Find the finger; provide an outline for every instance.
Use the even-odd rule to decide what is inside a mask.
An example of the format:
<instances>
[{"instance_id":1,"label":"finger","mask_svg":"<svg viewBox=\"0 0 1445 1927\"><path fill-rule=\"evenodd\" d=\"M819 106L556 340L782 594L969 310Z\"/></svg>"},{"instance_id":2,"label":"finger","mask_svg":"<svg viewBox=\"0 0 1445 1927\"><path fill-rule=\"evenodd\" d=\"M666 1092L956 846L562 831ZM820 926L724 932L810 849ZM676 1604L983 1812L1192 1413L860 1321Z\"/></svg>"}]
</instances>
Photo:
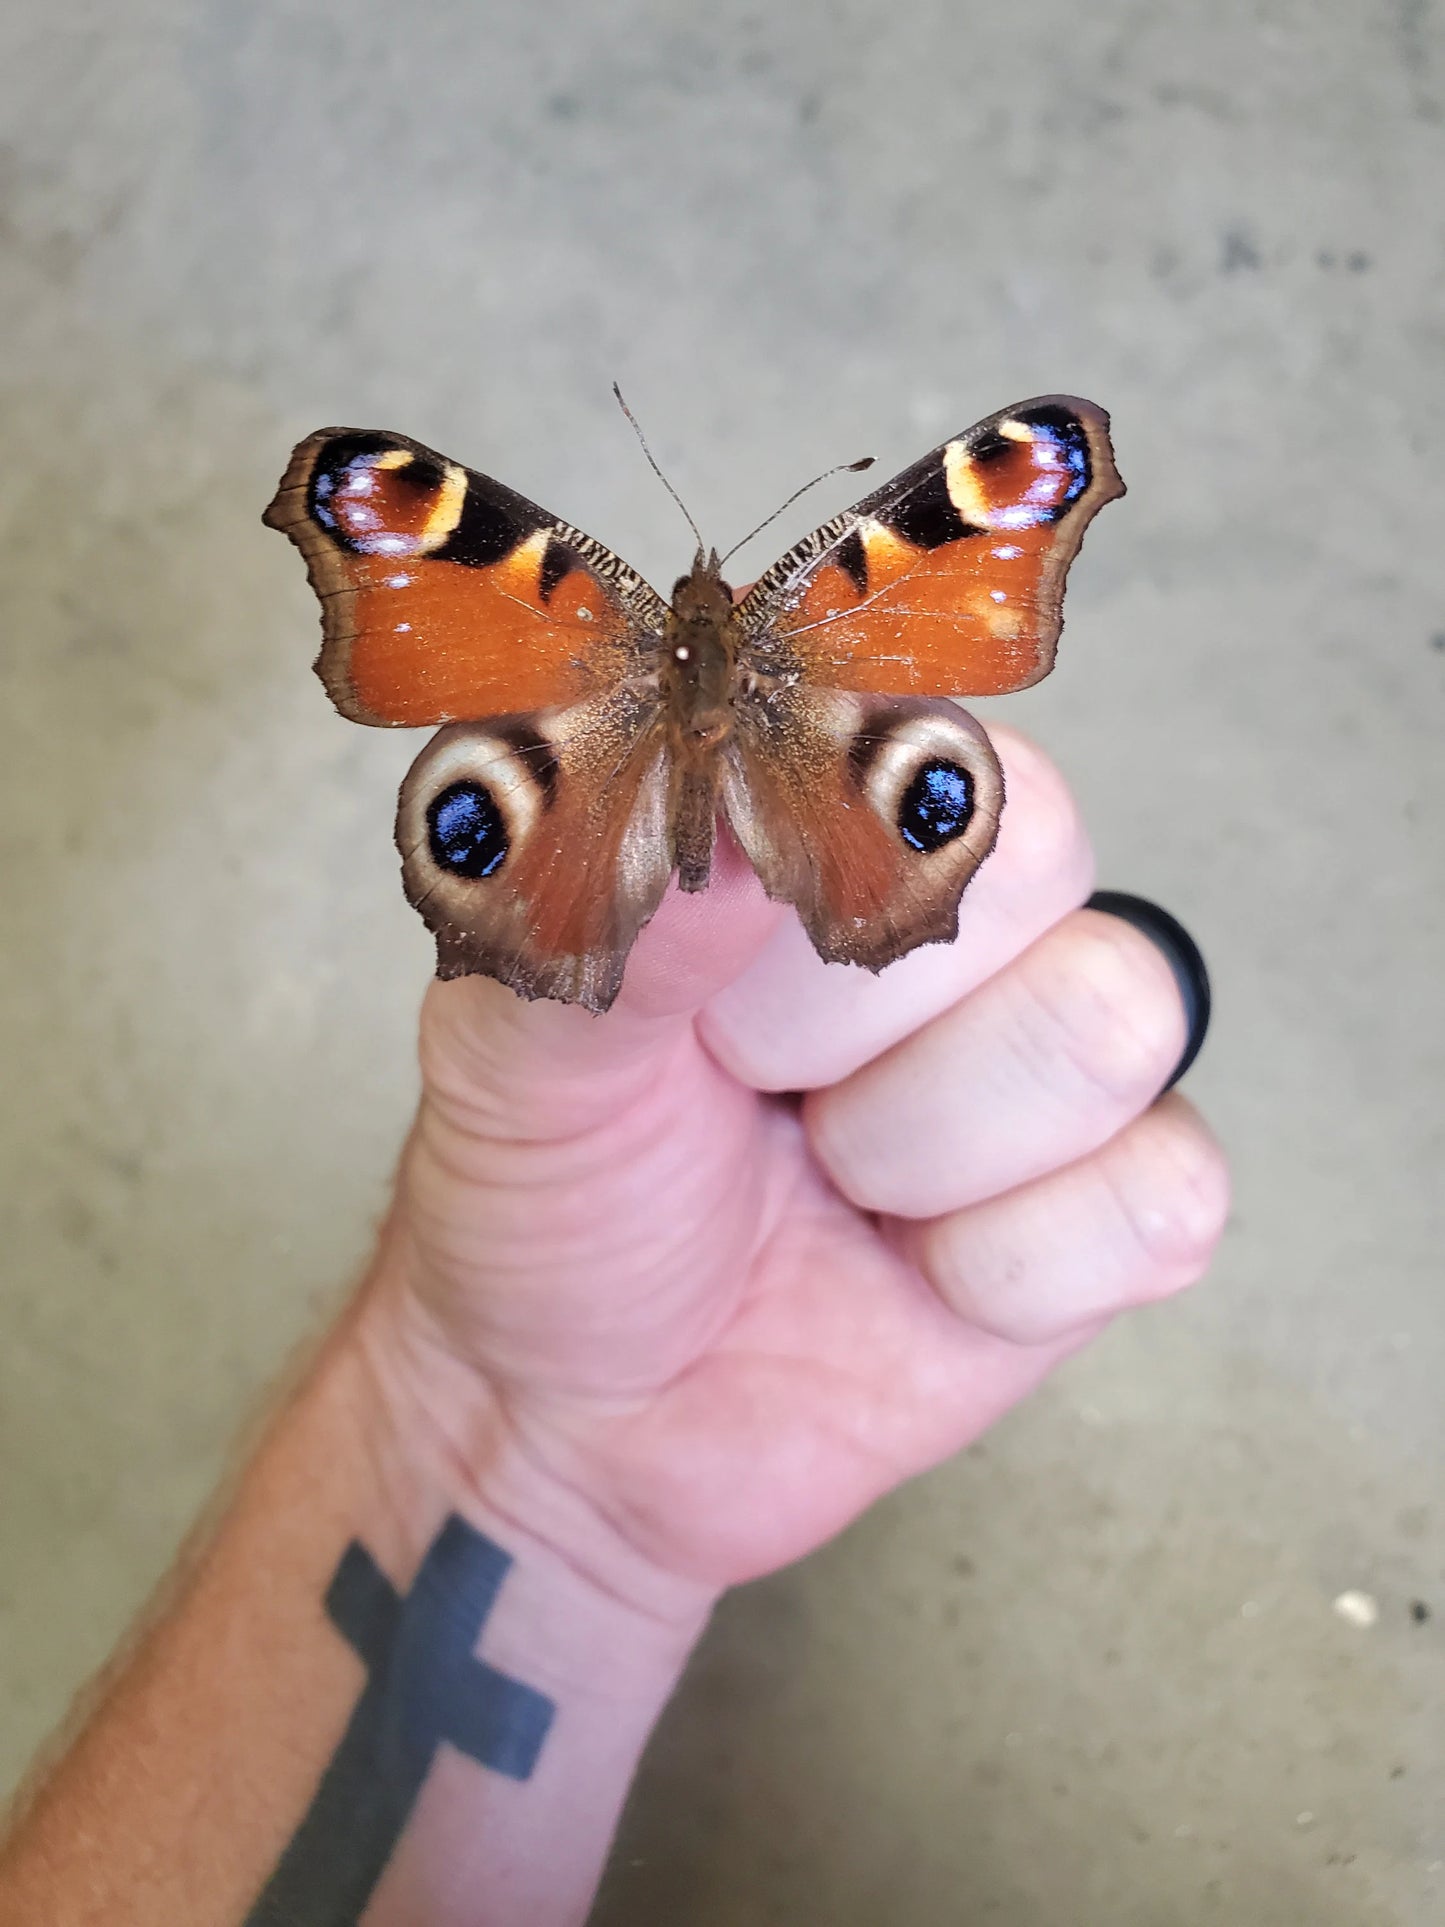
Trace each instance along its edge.
<instances>
[{"instance_id":1,"label":"finger","mask_svg":"<svg viewBox=\"0 0 1445 1927\"><path fill-rule=\"evenodd\" d=\"M860 1207L897 1216L931 1218L998 1195L1090 1153L1150 1106L1182 1052L1186 1021L1173 971L1159 949L1133 925L1099 912L1078 911L1050 931L1000 974L890 1051L841 1083L809 1097L804 1112L816 1156L842 1193Z\"/></svg>"},{"instance_id":2,"label":"finger","mask_svg":"<svg viewBox=\"0 0 1445 1927\"><path fill-rule=\"evenodd\" d=\"M685 894L673 887L635 945L617 1001L603 1016L549 1000L528 1001L489 977L473 976L432 984L423 1007L421 1045L423 1081L429 1095L465 1114L470 1128L521 1137L580 1131L636 1097L685 1038L697 1006L751 962L785 912L769 900L730 835L719 835L711 885L705 893Z\"/></svg>"},{"instance_id":3,"label":"finger","mask_svg":"<svg viewBox=\"0 0 1445 1927\"><path fill-rule=\"evenodd\" d=\"M961 899L958 939L949 945L924 945L876 975L858 968L822 963L794 915L785 918L753 965L710 1001L698 1018L699 1033L721 1063L751 1088L775 1091L813 1089L836 1082L935 1016L997 971L1087 896L1092 884L1093 856L1076 806L1058 770L1033 744L1009 729L989 732L1004 768L1007 798L997 846Z\"/></svg>"},{"instance_id":4,"label":"finger","mask_svg":"<svg viewBox=\"0 0 1445 1927\"><path fill-rule=\"evenodd\" d=\"M1160 905L1145 897L1109 890L1094 891L1085 907L1124 918L1147 936L1162 950L1174 973L1186 1015L1186 1045L1165 1089L1177 1084L1192 1066L1207 1036L1211 1021L1212 991L1208 969L1199 946L1182 923Z\"/></svg>"},{"instance_id":5,"label":"finger","mask_svg":"<svg viewBox=\"0 0 1445 1927\"><path fill-rule=\"evenodd\" d=\"M973 1326L1021 1346L1045 1345L1126 1310L1177 1292L1201 1276L1223 1231L1230 1197L1227 1165L1215 1138L1187 1100L1171 1094L1091 1156L1002 1196L928 1222L900 1225L896 1240L950 1307Z\"/></svg>"}]
</instances>

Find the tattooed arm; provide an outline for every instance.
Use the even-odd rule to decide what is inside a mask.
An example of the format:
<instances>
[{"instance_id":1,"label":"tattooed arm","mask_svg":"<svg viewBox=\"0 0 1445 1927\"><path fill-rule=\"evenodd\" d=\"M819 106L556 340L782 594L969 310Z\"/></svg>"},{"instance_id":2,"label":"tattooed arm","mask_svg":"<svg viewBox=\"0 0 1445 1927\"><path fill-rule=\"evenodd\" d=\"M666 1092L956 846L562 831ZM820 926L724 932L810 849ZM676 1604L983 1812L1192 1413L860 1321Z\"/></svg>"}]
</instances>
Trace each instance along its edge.
<instances>
[{"instance_id":1,"label":"tattooed arm","mask_svg":"<svg viewBox=\"0 0 1445 1927\"><path fill-rule=\"evenodd\" d=\"M422 1021L424 1095L379 1256L359 1297L274 1422L223 1515L0 1853L0 1917L14 1925L444 1927L582 1922L638 1754L720 1589L801 1557L900 1481L963 1446L1119 1310L1187 1283L1202 1269L1222 1224L1226 1186L1220 1155L1184 1099L1153 1100L1183 1046L1184 1021L1169 964L1128 922L1084 910L1091 858L1067 794L1037 752L1000 730L1010 798L999 849L967 896L959 943L918 953L876 978L819 964L797 930L734 863L703 898L671 898L639 946L622 1000L606 1019L518 1000L481 979L433 986Z\"/></svg>"},{"instance_id":2,"label":"tattooed arm","mask_svg":"<svg viewBox=\"0 0 1445 1927\"><path fill-rule=\"evenodd\" d=\"M87 1730L32 1807L0 1869L0 1917L11 1927L187 1927L244 1921L254 1927L336 1927L358 1920L375 1888L370 1920L400 1923L581 1920L638 1753L706 1612L707 1589L661 1580L641 1561L596 1545L594 1573L581 1570L590 1533L553 1548L505 1508L531 1510L542 1530L565 1523L566 1495L533 1493L534 1475L504 1442L499 1415L458 1388L444 1428L412 1401L393 1370L387 1294L393 1287L392 1254L274 1425L199 1564L120 1672Z\"/></svg>"}]
</instances>

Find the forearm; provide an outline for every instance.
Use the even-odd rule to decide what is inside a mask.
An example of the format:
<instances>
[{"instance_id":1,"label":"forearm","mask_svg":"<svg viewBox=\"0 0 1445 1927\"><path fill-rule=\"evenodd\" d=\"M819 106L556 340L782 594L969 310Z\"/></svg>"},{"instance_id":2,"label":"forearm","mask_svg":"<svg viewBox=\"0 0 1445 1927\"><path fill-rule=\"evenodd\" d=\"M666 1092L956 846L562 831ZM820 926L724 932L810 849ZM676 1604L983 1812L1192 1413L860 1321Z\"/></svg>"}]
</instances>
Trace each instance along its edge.
<instances>
[{"instance_id":1,"label":"forearm","mask_svg":"<svg viewBox=\"0 0 1445 1927\"><path fill-rule=\"evenodd\" d=\"M422 1386L410 1368L393 1371L385 1294L372 1289L349 1314L270 1428L205 1551L116 1677L78 1739L31 1803L0 1859L0 1916L19 1927L308 1923L494 1923L582 1921L639 1753L705 1616L707 1600L631 1567L601 1526L531 1468L512 1445L499 1407L443 1367Z\"/></svg>"}]
</instances>

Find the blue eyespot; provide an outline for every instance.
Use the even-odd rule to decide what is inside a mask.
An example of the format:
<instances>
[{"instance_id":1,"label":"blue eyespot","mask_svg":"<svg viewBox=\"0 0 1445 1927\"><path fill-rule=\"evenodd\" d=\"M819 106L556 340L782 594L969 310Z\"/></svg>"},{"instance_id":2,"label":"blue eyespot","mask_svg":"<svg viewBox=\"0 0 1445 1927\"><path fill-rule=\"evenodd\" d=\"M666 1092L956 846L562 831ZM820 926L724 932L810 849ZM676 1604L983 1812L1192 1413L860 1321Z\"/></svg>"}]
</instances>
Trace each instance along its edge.
<instances>
[{"instance_id":1,"label":"blue eyespot","mask_svg":"<svg viewBox=\"0 0 1445 1927\"><path fill-rule=\"evenodd\" d=\"M974 786L972 776L961 766L944 760L931 760L920 767L911 780L900 803L898 826L904 842L922 853L933 853L964 833L974 812Z\"/></svg>"},{"instance_id":2,"label":"blue eyespot","mask_svg":"<svg viewBox=\"0 0 1445 1927\"><path fill-rule=\"evenodd\" d=\"M491 792L485 786L470 780L458 780L435 796L427 810L430 850L437 865L455 875L474 880L492 875L504 861L510 848L506 824Z\"/></svg>"}]
</instances>

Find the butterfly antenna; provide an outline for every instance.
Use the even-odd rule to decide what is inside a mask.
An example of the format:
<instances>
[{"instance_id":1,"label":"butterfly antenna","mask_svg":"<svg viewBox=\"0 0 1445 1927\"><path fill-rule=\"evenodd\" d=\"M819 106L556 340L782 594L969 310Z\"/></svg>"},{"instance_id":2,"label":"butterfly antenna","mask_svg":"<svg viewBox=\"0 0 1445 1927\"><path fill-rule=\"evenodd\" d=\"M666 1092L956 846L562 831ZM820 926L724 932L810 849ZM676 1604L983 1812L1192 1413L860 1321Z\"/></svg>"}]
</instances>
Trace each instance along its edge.
<instances>
[{"instance_id":1,"label":"butterfly antenna","mask_svg":"<svg viewBox=\"0 0 1445 1927\"><path fill-rule=\"evenodd\" d=\"M795 491L777 508L745 536L733 545L721 559L720 568L733 555L767 527L798 499L816 485L836 474L844 472L862 472L873 465L875 458L871 456L845 464L838 464L821 473Z\"/></svg>"},{"instance_id":2,"label":"butterfly antenna","mask_svg":"<svg viewBox=\"0 0 1445 1927\"><path fill-rule=\"evenodd\" d=\"M678 493L661 469L651 451L641 427L622 394L618 382L612 384L614 396L636 434L646 459L683 514L695 538L699 555L703 552L705 545L693 517Z\"/></svg>"}]
</instances>

